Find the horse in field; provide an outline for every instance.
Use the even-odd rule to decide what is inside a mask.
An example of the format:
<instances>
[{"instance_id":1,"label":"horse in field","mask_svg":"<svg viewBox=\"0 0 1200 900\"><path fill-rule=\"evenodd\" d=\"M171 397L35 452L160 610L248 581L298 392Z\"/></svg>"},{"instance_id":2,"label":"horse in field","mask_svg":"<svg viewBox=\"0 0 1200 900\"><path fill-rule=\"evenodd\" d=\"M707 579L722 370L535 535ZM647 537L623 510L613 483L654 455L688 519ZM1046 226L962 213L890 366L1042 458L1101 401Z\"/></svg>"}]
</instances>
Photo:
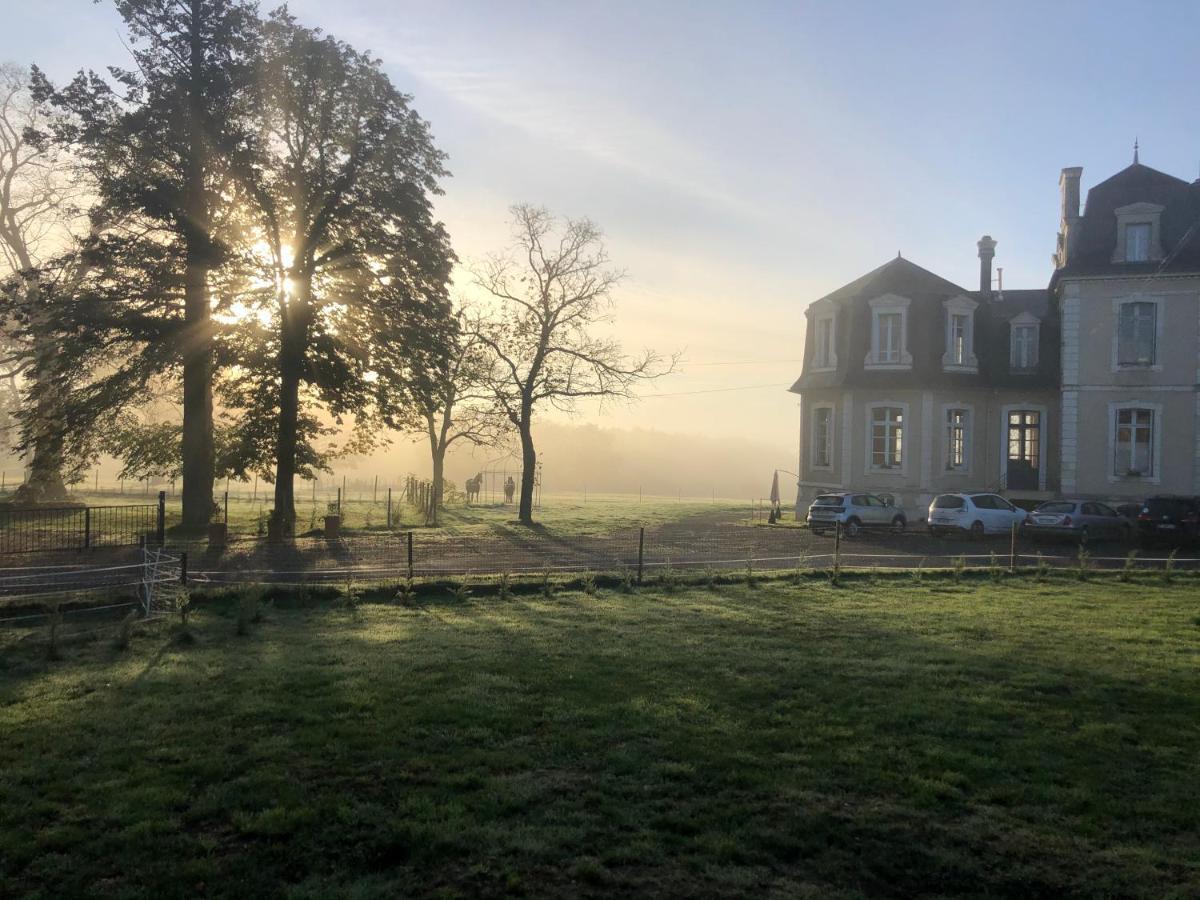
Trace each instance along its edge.
<instances>
[{"instance_id":1,"label":"horse in field","mask_svg":"<svg viewBox=\"0 0 1200 900\"><path fill-rule=\"evenodd\" d=\"M467 505L477 501L481 492L483 477L483 473L479 473L472 478L466 480L465 484L466 498Z\"/></svg>"}]
</instances>

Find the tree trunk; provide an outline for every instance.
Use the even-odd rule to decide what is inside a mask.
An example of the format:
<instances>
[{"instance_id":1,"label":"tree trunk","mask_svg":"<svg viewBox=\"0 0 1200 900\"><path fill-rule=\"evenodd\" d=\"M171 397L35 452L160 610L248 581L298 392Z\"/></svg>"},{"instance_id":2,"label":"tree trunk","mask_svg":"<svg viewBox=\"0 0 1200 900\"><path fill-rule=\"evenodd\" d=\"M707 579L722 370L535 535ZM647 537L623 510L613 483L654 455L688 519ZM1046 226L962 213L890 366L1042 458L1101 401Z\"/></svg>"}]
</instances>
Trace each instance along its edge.
<instances>
[{"instance_id":1,"label":"tree trunk","mask_svg":"<svg viewBox=\"0 0 1200 900\"><path fill-rule=\"evenodd\" d=\"M189 41L189 144L186 165L183 203L185 214L184 232L186 260L184 292L183 379L182 480L182 519L185 527L202 528L210 521L213 510L213 484L215 473L215 459L213 435L212 360L211 321L207 279L211 261L209 212L204 181L206 152L203 119L204 91L204 54L202 29L205 14L201 0L191 0L191 19Z\"/></svg>"},{"instance_id":2,"label":"tree trunk","mask_svg":"<svg viewBox=\"0 0 1200 900\"><path fill-rule=\"evenodd\" d=\"M522 449L522 473L519 512L519 523L527 525L534 525L532 515L534 490L536 475L536 453L533 442L530 426L526 417L520 426L519 431Z\"/></svg>"},{"instance_id":3,"label":"tree trunk","mask_svg":"<svg viewBox=\"0 0 1200 900\"><path fill-rule=\"evenodd\" d=\"M14 492L12 503L16 505L34 505L67 501L68 493L62 474L63 438L61 431L56 427L60 414L60 390L43 374L46 370L46 353L53 352L52 348L43 348L38 351L32 373L35 383L31 396L36 410L35 428L32 437L32 453L27 481Z\"/></svg>"},{"instance_id":4,"label":"tree trunk","mask_svg":"<svg viewBox=\"0 0 1200 900\"><path fill-rule=\"evenodd\" d=\"M279 412L276 446L276 473L274 493L274 508L269 525L269 536L275 540L293 537L295 533L295 507L294 484L298 443L299 391L303 375L308 333L308 281L293 280L297 294L284 309L280 335L279 367L280 381Z\"/></svg>"},{"instance_id":5,"label":"tree trunk","mask_svg":"<svg viewBox=\"0 0 1200 900\"><path fill-rule=\"evenodd\" d=\"M443 498L443 485L445 446L435 446L432 455L432 472L433 484L432 489L433 495L431 505L431 513L429 519L429 524L436 525L439 511L442 506Z\"/></svg>"}]
</instances>

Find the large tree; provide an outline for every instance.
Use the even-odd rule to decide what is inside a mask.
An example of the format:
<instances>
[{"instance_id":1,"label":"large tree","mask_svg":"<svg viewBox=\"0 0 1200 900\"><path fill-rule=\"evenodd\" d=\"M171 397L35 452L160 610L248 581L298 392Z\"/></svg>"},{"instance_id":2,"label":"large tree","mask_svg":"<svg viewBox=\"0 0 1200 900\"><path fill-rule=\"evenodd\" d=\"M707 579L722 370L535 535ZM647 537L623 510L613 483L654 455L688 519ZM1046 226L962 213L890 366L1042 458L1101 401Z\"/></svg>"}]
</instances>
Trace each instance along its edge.
<instances>
[{"instance_id":1,"label":"large tree","mask_svg":"<svg viewBox=\"0 0 1200 900\"><path fill-rule=\"evenodd\" d=\"M69 115L53 138L70 146L86 166L97 187L96 221L125 223L120 231L92 241L85 254L101 276L90 298L107 306L92 316L91 331L78 337L78 349L97 355L91 405L73 403L73 427L86 428L111 411L102 402L130 402L138 398L148 378L175 371L182 380L182 496L184 526L203 526L211 517L214 470L213 415L213 278L227 258L221 231L235 207L229 161L245 148L243 103L257 43L257 18L253 5L245 0L119 0L114 4L126 24L135 65L130 69L110 68L111 79L84 72L59 91L40 77L38 91ZM136 286L123 297L119 285L128 279Z\"/></svg>"},{"instance_id":2,"label":"large tree","mask_svg":"<svg viewBox=\"0 0 1200 900\"><path fill-rule=\"evenodd\" d=\"M62 387L52 376L52 361L59 349L44 321L43 284L48 280L72 284L82 277L86 269L62 254L88 226L83 209L89 194L86 179L57 146L38 140L38 135L53 119L54 113L31 95L28 72L12 64L0 64L0 277L8 303L1 312L3 327L0 372L7 385L4 408L7 429L12 430L13 394L23 386L34 404L29 421L38 427L32 428L28 479L16 492L15 501L33 503L65 499L61 442L53 428L45 426L53 420ZM14 434L5 434L6 444L12 447Z\"/></svg>"},{"instance_id":3,"label":"large tree","mask_svg":"<svg viewBox=\"0 0 1200 900\"><path fill-rule=\"evenodd\" d=\"M358 423L399 424L403 414L396 406L414 345L436 345L449 330L450 309L446 291L453 259L445 229L433 217L431 195L441 192L437 181L446 174L426 123L410 108L410 98L393 87L378 61L317 30L302 27L282 8L266 24L252 112L257 141L254 153L246 155L241 176L252 198L274 288L270 304L260 309L271 330L270 351L260 365L262 390L277 406L275 501L270 533L277 537L295 533L294 481L302 432L302 404Z\"/></svg>"},{"instance_id":4,"label":"large tree","mask_svg":"<svg viewBox=\"0 0 1200 900\"><path fill-rule=\"evenodd\" d=\"M519 521L531 525L537 460L533 437L533 420L539 408L547 405L563 411L573 411L580 400L596 397L601 402L633 398L636 384L671 372L676 360L649 349L636 356L626 355L616 340L596 334L597 327L612 320L613 292L622 274L610 266L600 230L588 219L568 219L560 223L547 209L520 204L511 208L515 247L511 252L490 257L475 273L475 283L491 297L499 311L475 324L478 335L495 356L489 377L493 398L518 433L522 452Z\"/></svg>"}]
</instances>

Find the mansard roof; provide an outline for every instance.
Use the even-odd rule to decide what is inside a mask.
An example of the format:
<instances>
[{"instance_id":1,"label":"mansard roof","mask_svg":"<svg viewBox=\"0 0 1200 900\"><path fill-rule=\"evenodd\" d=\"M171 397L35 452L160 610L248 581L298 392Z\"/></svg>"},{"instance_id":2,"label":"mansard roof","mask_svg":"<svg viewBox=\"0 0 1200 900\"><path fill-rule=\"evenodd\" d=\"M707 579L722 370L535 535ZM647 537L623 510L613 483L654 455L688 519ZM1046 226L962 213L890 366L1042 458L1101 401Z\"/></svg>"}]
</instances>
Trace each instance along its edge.
<instances>
[{"instance_id":1,"label":"mansard roof","mask_svg":"<svg viewBox=\"0 0 1200 900\"><path fill-rule=\"evenodd\" d=\"M1200 180L1190 183L1137 162L1089 189L1083 214L1079 223L1081 234L1078 243L1073 245L1066 266L1055 273L1055 280L1065 276L1141 274L1152 272L1200 272ZM1161 245L1165 259L1148 262L1112 262L1117 239L1117 210L1138 203L1148 203L1163 207L1160 220Z\"/></svg>"},{"instance_id":2,"label":"mansard roof","mask_svg":"<svg viewBox=\"0 0 1200 900\"><path fill-rule=\"evenodd\" d=\"M813 328L806 329L805 371L789 390L840 387L864 387L926 389L950 387L1055 387L1058 382L1058 321L1048 289L1007 291L991 296L967 290L910 261L897 257L816 301L805 312L811 321L815 308L832 304L838 312L835 331L836 371L810 372L808 362L812 357ZM908 309L908 349L914 359L910 370L870 370L863 365L871 345L871 300L886 295L896 295L912 301ZM976 374L944 370L946 301L962 296L976 301L974 350L979 363ZM1012 373L1009 368L1010 322L1021 315L1034 317L1040 325L1039 363L1035 372Z\"/></svg>"}]
</instances>

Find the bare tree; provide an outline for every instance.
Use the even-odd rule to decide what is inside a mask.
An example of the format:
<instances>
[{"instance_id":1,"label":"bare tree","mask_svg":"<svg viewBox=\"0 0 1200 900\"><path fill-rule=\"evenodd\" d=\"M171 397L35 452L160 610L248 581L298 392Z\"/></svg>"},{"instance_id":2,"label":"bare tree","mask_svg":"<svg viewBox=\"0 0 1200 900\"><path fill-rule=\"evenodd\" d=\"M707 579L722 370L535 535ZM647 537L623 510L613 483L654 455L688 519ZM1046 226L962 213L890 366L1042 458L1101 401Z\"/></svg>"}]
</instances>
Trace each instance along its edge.
<instances>
[{"instance_id":1,"label":"bare tree","mask_svg":"<svg viewBox=\"0 0 1200 900\"><path fill-rule=\"evenodd\" d=\"M494 446L506 431L507 419L498 411L489 379L492 357L487 345L476 330L460 330L449 357L439 360L433 371L424 375L414 389L416 404L422 417L431 452L434 497L430 524L435 524L444 498L443 484L445 456L450 447L461 441L477 446Z\"/></svg>"},{"instance_id":2,"label":"bare tree","mask_svg":"<svg viewBox=\"0 0 1200 900\"><path fill-rule=\"evenodd\" d=\"M50 262L76 240L75 232L86 227L87 219L80 207L87 184L54 146L34 138L49 117L45 107L31 96L27 72L12 64L0 65L0 264L0 280L8 280L21 306L21 325L17 325L17 310L4 310L4 345L0 376L13 389L19 382L30 387L31 402L35 404L30 475L16 497L21 502L60 500L67 494L62 475L62 443L54 429L37 425L49 423L60 386L46 383L49 359L58 349L40 320L41 292L48 278L60 282L79 278L78 267L68 264L50 272Z\"/></svg>"},{"instance_id":3,"label":"bare tree","mask_svg":"<svg viewBox=\"0 0 1200 900\"><path fill-rule=\"evenodd\" d=\"M493 256L475 274L475 283L494 298L499 310L493 318L476 322L479 338L495 354L488 379L495 403L518 432L522 452L519 521L531 525L537 459L532 434L533 417L541 404L565 411L572 411L580 399L633 399L637 383L671 373L677 360L646 349L640 356L627 356L617 341L593 334L595 326L611 321L612 293L623 274L610 266L599 227L587 219L559 221L545 208L521 204L511 208L515 245L509 253Z\"/></svg>"}]
</instances>

